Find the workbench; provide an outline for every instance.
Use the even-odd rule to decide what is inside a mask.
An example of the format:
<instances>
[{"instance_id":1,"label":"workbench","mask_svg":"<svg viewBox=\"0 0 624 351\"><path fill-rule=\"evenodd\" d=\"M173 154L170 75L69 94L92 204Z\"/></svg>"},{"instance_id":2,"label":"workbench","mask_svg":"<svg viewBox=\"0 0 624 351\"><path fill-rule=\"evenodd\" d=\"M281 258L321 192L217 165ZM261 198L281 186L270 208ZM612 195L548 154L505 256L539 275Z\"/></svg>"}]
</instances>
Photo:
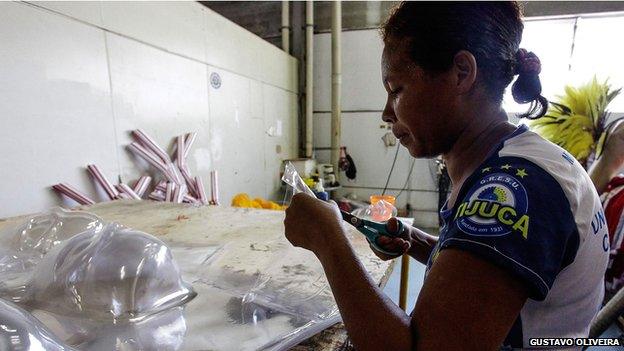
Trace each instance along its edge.
<instances>
[{"instance_id":1,"label":"workbench","mask_svg":"<svg viewBox=\"0 0 624 351\"><path fill-rule=\"evenodd\" d=\"M283 234L284 211L280 211L212 206L193 207L188 205L147 201L119 200L77 208L96 214L106 221L113 221L153 235L170 245L176 259L188 259L183 250L198 250L202 248L219 247L228 254L221 258L221 266L241 276L252 276L257 273L258 267L266 266L269 262L281 259L284 250L302 250L296 254L300 259L297 269L283 269L278 271L279 279L287 281L298 279L318 272L320 265L314 255L302 249L291 249ZM193 311L197 316L188 318L189 311L201 310L209 302L201 302L202 292L186 306L187 328L185 338L193 341L185 340L182 350L206 350L219 349L209 345L222 344L228 340L215 340L214 335L209 339L202 335L207 328L217 335L221 334L242 346L238 348L233 345L224 349L253 349L253 343L261 345L262 339L247 343L242 340L247 334L236 329L243 326L226 324L227 314L209 316ZM372 277L382 288L386 284L393 267L392 262L381 261L372 253L364 236L348 225L348 236L360 260ZM317 350L344 350L347 336L343 325L339 323L312 337L291 349L300 351ZM203 275L202 266L198 265L198 272L182 272L184 280L192 282ZM262 336L268 340L285 332L276 326L275 334ZM20 219L0 221L1 229ZM210 308L221 303L210 300ZM232 303L224 300L223 305ZM194 284L196 290L202 290Z\"/></svg>"}]
</instances>

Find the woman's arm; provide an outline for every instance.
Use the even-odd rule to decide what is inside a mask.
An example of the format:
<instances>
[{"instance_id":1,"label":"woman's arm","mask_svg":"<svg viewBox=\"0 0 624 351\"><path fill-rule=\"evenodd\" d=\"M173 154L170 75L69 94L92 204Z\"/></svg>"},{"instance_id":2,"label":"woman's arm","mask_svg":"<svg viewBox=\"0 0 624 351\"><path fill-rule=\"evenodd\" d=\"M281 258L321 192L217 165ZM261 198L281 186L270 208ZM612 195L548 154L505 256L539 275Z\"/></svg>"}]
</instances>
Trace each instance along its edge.
<instances>
[{"instance_id":1,"label":"woman's arm","mask_svg":"<svg viewBox=\"0 0 624 351\"><path fill-rule=\"evenodd\" d=\"M296 194L287 210L285 222L286 236L293 245L305 248L314 252L322 264L350 338L358 351L375 350L449 350L453 349L472 350L496 350L501 344L519 313L527 297L527 293L521 283L502 269L467 252L451 249L441 251L425 282L411 319L388 298L373 282L357 258L346 236L337 206L317 200L305 194Z\"/></svg>"},{"instance_id":2,"label":"woman's arm","mask_svg":"<svg viewBox=\"0 0 624 351\"><path fill-rule=\"evenodd\" d=\"M360 262L347 239L344 232L335 232L331 234L334 239L331 246L317 252L317 256L322 264L351 340L358 351L372 350L411 350L413 343L410 327L410 317L384 294L378 286L372 280Z\"/></svg>"},{"instance_id":3,"label":"woman's arm","mask_svg":"<svg viewBox=\"0 0 624 351\"><path fill-rule=\"evenodd\" d=\"M624 122L620 122L617 126L616 125L606 141L603 154L593 163L588 172L599 194L603 193L606 189L609 182L618 172L624 165Z\"/></svg>"}]
</instances>

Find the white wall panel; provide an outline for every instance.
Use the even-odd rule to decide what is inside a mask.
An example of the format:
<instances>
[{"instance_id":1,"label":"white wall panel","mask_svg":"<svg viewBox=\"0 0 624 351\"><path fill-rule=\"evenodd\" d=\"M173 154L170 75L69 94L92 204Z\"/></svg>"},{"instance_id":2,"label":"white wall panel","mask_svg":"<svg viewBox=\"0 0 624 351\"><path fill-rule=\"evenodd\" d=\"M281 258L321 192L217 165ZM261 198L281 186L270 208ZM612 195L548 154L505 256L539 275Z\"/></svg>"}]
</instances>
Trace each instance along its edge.
<instances>
[{"instance_id":1,"label":"white wall panel","mask_svg":"<svg viewBox=\"0 0 624 351\"><path fill-rule=\"evenodd\" d=\"M28 3L51 10L56 12L61 13L76 19L99 26L102 26L101 5L101 1L29 1Z\"/></svg>"},{"instance_id":2,"label":"white wall panel","mask_svg":"<svg viewBox=\"0 0 624 351\"><path fill-rule=\"evenodd\" d=\"M62 2L32 2L37 6L43 7L132 38L161 48L172 53L178 54L294 92L297 91L298 61L280 49L197 2L185 1L96 1L89 2L66 1Z\"/></svg>"},{"instance_id":3,"label":"white wall panel","mask_svg":"<svg viewBox=\"0 0 624 351\"><path fill-rule=\"evenodd\" d=\"M313 107L314 111L327 111L331 110L331 33L322 33L314 35L313 72L314 79L313 102Z\"/></svg>"},{"instance_id":4,"label":"white wall panel","mask_svg":"<svg viewBox=\"0 0 624 351\"><path fill-rule=\"evenodd\" d=\"M342 110L382 110L385 102L386 93L382 84L381 73L381 57L383 46L377 30L359 30L342 32ZM326 33L314 35L314 111L329 111L331 107L331 33Z\"/></svg>"},{"instance_id":5,"label":"white wall panel","mask_svg":"<svg viewBox=\"0 0 624 351\"><path fill-rule=\"evenodd\" d=\"M117 35L106 33L110 62L110 70L112 86L114 113L119 145L118 149L122 170L122 180L127 181L136 178L142 171L142 162L136 162L136 157L126 150L126 145L133 141L129 132L140 127L155 139L157 143L171 152L173 137L188 132L195 131L199 134L189 157L189 167L194 174L203 176L205 182L209 180L210 163L209 154L209 117L206 66L200 63L174 55Z\"/></svg>"},{"instance_id":6,"label":"white wall panel","mask_svg":"<svg viewBox=\"0 0 624 351\"><path fill-rule=\"evenodd\" d=\"M210 135L212 166L219 172L220 192L221 201L225 204L229 204L233 196L238 193L245 192L253 196L265 196L264 163L264 120L258 117L254 118L251 113L251 92L249 79L226 71L210 68L208 74L216 72L221 76L222 82L220 89L209 87L210 121Z\"/></svg>"},{"instance_id":7,"label":"white wall panel","mask_svg":"<svg viewBox=\"0 0 624 351\"><path fill-rule=\"evenodd\" d=\"M293 92L297 91L297 60L280 49L265 41L213 11L206 8L206 54L206 62L217 67L229 70Z\"/></svg>"},{"instance_id":8,"label":"white wall panel","mask_svg":"<svg viewBox=\"0 0 624 351\"><path fill-rule=\"evenodd\" d=\"M265 171L264 177L266 187L264 196L276 200L283 200L278 196L281 187L280 168L283 160L297 158L297 95L269 85L263 84L262 88L264 119L264 149Z\"/></svg>"},{"instance_id":9,"label":"white wall panel","mask_svg":"<svg viewBox=\"0 0 624 351\"><path fill-rule=\"evenodd\" d=\"M54 183L64 181L72 184L93 196L92 186L83 167L90 162L98 163L106 174L112 177L119 172L115 154L115 137L112 119L104 34L100 31L66 18L22 4L3 2L0 6L0 100L0 114L2 121L0 132L0 147L3 151L2 165L0 217L4 217L41 210L56 204L58 197L48 188Z\"/></svg>"},{"instance_id":10,"label":"white wall panel","mask_svg":"<svg viewBox=\"0 0 624 351\"><path fill-rule=\"evenodd\" d=\"M384 186L396 152L396 146L386 147L381 138L388 131L377 113L366 112L352 113L343 113L341 126L342 138L342 146L346 146L349 154L353 157L357 170L357 177L354 181L350 181L345 178L345 184L355 186L383 188ZM400 146L395 167L389 183L390 188L402 188L407 178L412 158L404 147ZM316 113L314 119L314 143L315 147L330 147L331 115L327 113ZM412 175L412 186L418 185L418 189L433 189L435 186L431 179L428 160L417 160ZM322 158L327 152L322 152L318 150L316 154Z\"/></svg>"},{"instance_id":11,"label":"white wall panel","mask_svg":"<svg viewBox=\"0 0 624 351\"><path fill-rule=\"evenodd\" d=\"M56 182L67 181L100 201L84 167L89 163L96 163L112 181L130 182L149 168L126 150L131 129L142 128L171 152L172 137L184 132L197 131L199 136L188 160L192 173L202 176L208 188L210 170L217 169L220 173L221 199L226 205L235 193L244 191L254 195L266 197L275 192L281 159L294 157L297 151L296 136L297 96L288 89L296 89L296 60L285 53L200 5L188 2L164 3L94 3L71 2L32 4L0 1L0 114L2 122L0 146L4 150L3 169L0 185L3 203L0 207L0 217L40 211L59 203L58 197L49 187ZM226 69L218 69L204 63L206 52L217 52ZM213 70L222 75L221 89L210 88L208 76ZM229 52L222 52L223 43L236 42ZM238 56L245 56L245 68L235 65ZM209 22L220 27L211 33L205 32Z\"/></svg>"},{"instance_id":12,"label":"white wall panel","mask_svg":"<svg viewBox=\"0 0 624 351\"><path fill-rule=\"evenodd\" d=\"M138 1L104 1L101 3L103 24L105 28L151 44L175 53L181 54L205 62L206 44L204 39L206 35L204 7L196 2L182 1L183 2L157 1L142 2Z\"/></svg>"}]
</instances>

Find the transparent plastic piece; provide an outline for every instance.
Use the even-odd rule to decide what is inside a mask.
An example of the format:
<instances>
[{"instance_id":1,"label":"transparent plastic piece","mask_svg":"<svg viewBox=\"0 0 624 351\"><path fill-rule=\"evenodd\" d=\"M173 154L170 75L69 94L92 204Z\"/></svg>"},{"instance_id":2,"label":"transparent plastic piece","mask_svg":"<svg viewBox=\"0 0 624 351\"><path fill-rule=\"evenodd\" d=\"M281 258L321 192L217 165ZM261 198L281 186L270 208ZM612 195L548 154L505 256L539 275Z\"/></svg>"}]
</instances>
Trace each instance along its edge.
<instances>
[{"instance_id":1,"label":"transparent plastic piece","mask_svg":"<svg viewBox=\"0 0 624 351\"><path fill-rule=\"evenodd\" d=\"M380 200L373 205L372 205L352 211L352 214L358 217L363 219L370 220L378 222L386 222L391 218L397 216L398 212L396 207L390 203L384 200Z\"/></svg>"},{"instance_id":2,"label":"transparent plastic piece","mask_svg":"<svg viewBox=\"0 0 624 351\"><path fill-rule=\"evenodd\" d=\"M205 284L237 297L237 307L235 314L240 323L253 326L258 340L263 339L257 335L273 335L260 347L252 348L260 350L285 350L297 344L340 320L340 316L332 293L322 267L312 252L293 247L285 240L262 243L253 250L251 256L237 257L235 248L227 247L209 263L201 280ZM314 194L303 181L292 164L287 162L282 180L288 185L285 203L289 203L293 195L302 192L314 196ZM255 258L254 254L269 255L277 259L269 261ZM242 264L237 264L235 269L230 262L246 262Z\"/></svg>"},{"instance_id":3,"label":"transparent plastic piece","mask_svg":"<svg viewBox=\"0 0 624 351\"><path fill-rule=\"evenodd\" d=\"M284 173L281 180L289 186L286 193L286 197L284 203L290 203L291 198L296 194L302 192L314 197L316 197L312 191L305 183L298 173L295 167L291 162L286 162Z\"/></svg>"},{"instance_id":4,"label":"transparent plastic piece","mask_svg":"<svg viewBox=\"0 0 624 351\"><path fill-rule=\"evenodd\" d=\"M77 350L94 351L133 351L154 350L173 351L180 350L187 333L187 323L184 315L186 306L177 306L134 320L122 321L115 323L108 323L85 317L70 317L41 310L33 310L33 315L50 327L52 331L68 344L74 346Z\"/></svg>"},{"instance_id":5,"label":"transparent plastic piece","mask_svg":"<svg viewBox=\"0 0 624 351\"><path fill-rule=\"evenodd\" d=\"M284 249L277 255L278 259L268 267L258 274L258 278L247 294L243 297L244 307L261 305L286 314L316 321L324 319L337 312L337 307L321 264L311 264L317 260L313 253L306 250L290 247ZM287 271L288 275L280 274Z\"/></svg>"},{"instance_id":6,"label":"transparent plastic piece","mask_svg":"<svg viewBox=\"0 0 624 351\"><path fill-rule=\"evenodd\" d=\"M29 313L16 305L0 299L0 350L7 351L74 351L74 349L64 344L39 321Z\"/></svg>"},{"instance_id":7,"label":"transparent plastic piece","mask_svg":"<svg viewBox=\"0 0 624 351\"><path fill-rule=\"evenodd\" d=\"M113 223L107 224L92 214L55 210L25 220L22 226L0 233L4 251L12 255L0 269L0 296L14 301L53 334L51 338L81 351L117 351L162 350L166 351L227 350L285 350L339 321L340 317L321 266L311 253L293 247L282 237L265 241L218 244L165 243L149 235ZM285 270L294 274L294 279L283 279ZM9 275L20 279L6 280Z\"/></svg>"},{"instance_id":8,"label":"transparent plastic piece","mask_svg":"<svg viewBox=\"0 0 624 351\"><path fill-rule=\"evenodd\" d=\"M103 221L98 217L87 212L67 211L60 208L53 208L48 212L28 218L22 224L0 232L0 292L10 287L16 287L23 286L28 281L34 268L51 249L62 241L75 235L84 232L99 233L103 227Z\"/></svg>"},{"instance_id":9,"label":"transparent plastic piece","mask_svg":"<svg viewBox=\"0 0 624 351\"><path fill-rule=\"evenodd\" d=\"M178 350L182 345L186 331L183 305L197 296L192 287L184 281L170 249L164 242L148 234L133 230L114 223L106 224L96 216L86 213L54 209L49 212L29 218L21 225L0 233L0 241L3 245L0 261L0 297L14 302L24 309L25 316L41 323L58 339L79 350L107 351L112 350L134 351L143 350ZM193 248L180 248L186 252ZM8 350L23 350L18 348Z\"/></svg>"},{"instance_id":10,"label":"transparent plastic piece","mask_svg":"<svg viewBox=\"0 0 624 351\"><path fill-rule=\"evenodd\" d=\"M184 283L170 250L163 242L150 235L123 227L115 223L110 223L99 233L87 231L79 234L54 247L34 270L33 278L27 288L27 294L23 303L33 308L50 311L61 315L77 317L86 315L91 319L115 322L143 317L186 302L194 297L193 289Z\"/></svg>"}]
</instances>

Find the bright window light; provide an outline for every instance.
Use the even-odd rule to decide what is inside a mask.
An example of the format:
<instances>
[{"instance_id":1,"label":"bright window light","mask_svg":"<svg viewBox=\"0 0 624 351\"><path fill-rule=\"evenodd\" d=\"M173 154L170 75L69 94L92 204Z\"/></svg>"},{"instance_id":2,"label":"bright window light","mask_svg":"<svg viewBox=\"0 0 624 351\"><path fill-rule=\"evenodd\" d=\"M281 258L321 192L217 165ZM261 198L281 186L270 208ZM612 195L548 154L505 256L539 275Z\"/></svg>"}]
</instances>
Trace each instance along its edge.
<instances>
[{"instance_id":1,"label":"bright window light","mask_svg":"<svg viewBox=\"0 0 624 351\"><path fill-rule=\"evenodd\" d=\"M595 75L602 80L608 78L614 88L624 87L624 46L619 43L620 36L624 31L624 16L617 17L587 18L579 18L577 28L572 64L572 73L570 83L575 85L582 84L590 80ZM609 110L613 112L624 112L624 95L620 94L609 106Z\"/></svg>"},{"instance_id":2,"label":"bright window light","mask_svg":"<svg viewBox=\"0 0 624 351\"><path fill-rule=\"evenodd\" d=\"M571 75L569 71L571 50L574 36L574 28L575 18L570 19L546 20L530 20L524 22L524 29L523 36L520 47L536 53L542 64L542 70L540 75L540 79L542 84L542 95L549 99L562 92L565 85L570 82ZM516 103L511 95L511 84L504 95L503 106L508 113L519 113L527 111L529 104L520 105Z\"/></svg>"}]
</instances>

